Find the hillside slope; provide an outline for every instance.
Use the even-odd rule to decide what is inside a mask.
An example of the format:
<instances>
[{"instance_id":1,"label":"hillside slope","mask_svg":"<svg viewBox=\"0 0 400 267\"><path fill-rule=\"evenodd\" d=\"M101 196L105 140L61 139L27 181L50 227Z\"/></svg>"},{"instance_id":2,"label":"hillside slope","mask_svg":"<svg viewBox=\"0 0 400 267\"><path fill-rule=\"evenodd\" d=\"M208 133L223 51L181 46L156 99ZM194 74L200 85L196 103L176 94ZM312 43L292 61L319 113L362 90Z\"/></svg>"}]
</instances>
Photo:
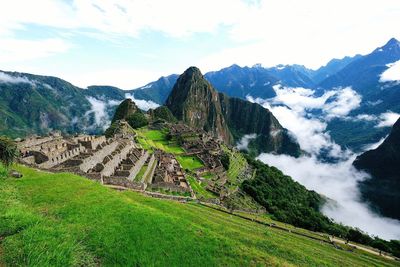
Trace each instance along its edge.
<instances>
[{"instance_id":1,"label":"hillside slope","mask_svg":"<svg viewBox=\"0 0 400 267\"><path fill-rule=\"evenodd\" d=\"M357 157L354 163L354 166L371 174L372 178L362 182L361 184L361 188L364 198L376 205L384 215L398 219L400 219L400 118L394 125L390 134L385 140L377 149L368 151Z\"/></svg>"},{"instance_id":2,"label":"hillside slope","mask_svg":"<svg viewBox=\"0 0 400 267\"><path fill-rule=\"evenodd\" d=\"M0 261L11 266L20 265L27 266L97 266L101 265L148 266L245 266L252 265L287 266L291 265L306 266L364 266L369 265L396 266L396 262L366 253L358 251L351 252L334 248L332 245L262 225L195 204L186 204L149 198L133 192L117 192L78 176L64 173L54 174L36 171L25 167L17 167L25 176L21 179L0 179L0 224L1 248Z\"/></svg>"}]
</instances>

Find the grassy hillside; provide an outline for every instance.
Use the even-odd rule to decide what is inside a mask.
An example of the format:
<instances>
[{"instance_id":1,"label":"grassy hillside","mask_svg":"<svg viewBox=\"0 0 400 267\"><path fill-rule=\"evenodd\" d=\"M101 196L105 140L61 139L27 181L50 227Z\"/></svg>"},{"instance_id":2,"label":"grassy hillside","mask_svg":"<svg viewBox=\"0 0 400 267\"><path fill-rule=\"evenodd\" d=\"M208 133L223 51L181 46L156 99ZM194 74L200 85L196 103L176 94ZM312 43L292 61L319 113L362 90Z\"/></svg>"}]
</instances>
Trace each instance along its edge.
<instances>
[{"instance_id":1,"label":"grassy hillside","mask_svg":"<svg viewBox=\"0 0 400 267\"><path fill-rule=\"evenodd\" d=\"M330 245L271 228L196 204L185 204L146 197L134 192L123 192L113 191L96 183L75 175L65 173L53 174L18 166L17 169L25 175L22 179L0 178L0 262L12 266L88 266L92 265L157 266L201 266L274 265L289 266L293 265L314 266L365 266L369 265L392 266L396 263L361 252L350 252L336 249Z\"/></svg>"}]
</instances>

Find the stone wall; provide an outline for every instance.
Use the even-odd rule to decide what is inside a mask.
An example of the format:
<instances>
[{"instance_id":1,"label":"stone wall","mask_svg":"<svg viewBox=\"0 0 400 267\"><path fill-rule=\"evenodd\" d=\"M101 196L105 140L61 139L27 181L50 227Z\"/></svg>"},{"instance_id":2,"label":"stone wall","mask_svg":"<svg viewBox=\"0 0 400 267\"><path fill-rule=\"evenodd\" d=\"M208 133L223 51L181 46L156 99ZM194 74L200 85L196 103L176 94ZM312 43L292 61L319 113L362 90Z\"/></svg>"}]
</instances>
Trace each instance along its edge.
<instances>
[{"instance_id":1,"label":"stone wall","mask_svg":"<svg viewBox=\"0 0 400 267\"><path fill-rule=\"evenodd\" d=\"M84 147L80 146L77 147L71 150L67 150L59 154L53 153L49 156L48 155L48 160L38 165L41 168L50 168L54 166L58 165L78 155L86 150Z\"/></svg>"},{"instance_id":2,"label":"stone wall","mask_svg":"<svg viewBox=\"0 0 400 267\"><path fill-rule=\"evenodd\" d=\"M93 150L97 149L98 146L105 142L106 142L106 140L105 136L83 136L77 141L83 146L87 149Z\"/></svg>"},{"instance_id":3,"label":"stone wall","mask_svg":"<svg viewBox=\"0 0 400 267\"><path fill-rule=\"evenodd\" d=\"M150 159L148 165L148 167L145 172L142 178L142 182L146 184L151 184L152 182L155 170L155 169L157 166L157 161L155 158L154 154L153 154Z\"/></svg>"},{"instance_id":4,"label":"stone wall","mask_svg":"<svg viewBox=\"0 0 400 267\"><path fill-rule=\"evenodd\" d=\"M127 178L131 181L133 181L140 170L143 166L147 159L148 159L149 155L147 151L146 150L143 154L135 164L133 170L132 168L131 175Z\"/></svg>"},{"instance_id":5,"label":"stone wall","mask_svg":"<svg viewBox=\"0 0 400 267\"><path fill-rule=\"evenodd\" d=\"M99 163L102 163L104 158L108 155L112 153L117 147L119 143L113 140L110 140L110 143L106 145L97 151L96 151L90 156L83 159L81 165L80 163L80 168L83 172L87 172Z\"/></svg>"},{"instance_id":6,"label":"stone wall","mask_svg":"<svg viewBox=\"0 0 400 267\"><path fill-rule=\"evenodd\" d=\"M124 187L137 190L144 190L143 185L143 184L134 182L126 179L126 177L111 176L113 177L104 176L103 178L103 182L104 184L121 186Z\"/></svg>"},{"instance_id":7,"label":"stone wall","mask_svg":"<svg viewBox=\"0 0 400 267\"><path fill-rule=\"evenodd\" d=\"M103 176L111 176L115 171L115 170L124 159L126 159L130 151L134 148L133 143L134 142L130 141L126 143L124 147L123 147L113 155L111 160L107 162L104 166L104 168L101 172L102 177Z\"/></svg>"}]
</instances>

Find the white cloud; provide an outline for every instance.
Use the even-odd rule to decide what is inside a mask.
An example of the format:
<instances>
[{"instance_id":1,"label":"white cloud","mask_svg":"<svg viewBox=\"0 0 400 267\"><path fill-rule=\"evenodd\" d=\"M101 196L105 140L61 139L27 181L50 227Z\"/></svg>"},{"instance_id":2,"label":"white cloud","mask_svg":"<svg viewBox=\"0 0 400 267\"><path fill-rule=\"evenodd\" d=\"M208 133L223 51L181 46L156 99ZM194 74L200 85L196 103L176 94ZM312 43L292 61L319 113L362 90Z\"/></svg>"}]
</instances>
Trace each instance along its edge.
<instances>
[{"instance_id":1,"label":"white cloud","mask_svg":"<svg viewBox=\"0 0 400 267\"><path fill-rule=\"evenodd\" d=\"M389 68L382 73L380 77L380 82L396 81L400 81L400 60L393 63L387 65Z\"/></svg>"},{"instance_id":2,"label":"white cloud","mask_svg":"<svg viewBox=\"0 0 400 267\"><path fill-rule=\"evenodd\" d=\"M392 127L395 123L400 117L400 114L393 112L389 112L383 113L379 116L380 122L378 123L376 127Z\"/></svg>"},{"instance_id":3,"label":"white cloud","mask_svg":"<svg viewBox=\"0 0 400 267\"><path fill-rule=\"evenodd\" d=\"M370 211L368 207L360 201L357 183L369 177L365 173L359 172L351 165L356 155L345 161L335 164L325 164L320 162L314 157L308 157L294 158L289 156L283 155L261 154L258 158L262 161L278 168L309 189L324 195L337 202L330 202L322 208L322 212L336 221L359 228L372 235L376 235L386 239L400 239L400 221L382 217Z\"/></svg>"},{"instance_id":4,"label":"white cloud","mask_svg":"<svg viewBox=\"0 0 400 267\"><path fill-rule=\"evenodd\" d=\"M125 97L128 98L132 99L138 107L142 110L146 111L150 109L154 109L160 106L160 105L150 100L150 101L143 100L139 99L136 99L134 96L134 94L127 94L129 93L125 94Z\"/></svg>"},{"instance_id":5,"label":"white cloud","mask_svg":"<svg viewBox=\"0 0 400 267\"><path fill-rule=\"evenodd\" d=\"M335 97L334 101L325 104L323 108L327 119L330 119L336 117L342 117L346 116L353 110L359 107L361 102L361 96L356 92L349 87L345 87L347 88L337 90L335 93Z\"/></svg>"},{"instance_id":6,"label":"white cloud","mask_svg":"<svg viewBox=\"0 0 400 267\"><path fill-rule=\"evenodd\" d=\"M248 150L248 146L250 141L253 139L254 139L258 136L255 134L247 134L246 136L245 134L237 144L236 147L239 150Z\"/></svg>"},{"instance_id":7,"label":"white cloud","mask_svg":"<svg viewBox=\"0 0 400 267\"><path fill-rule=\"evenodd\" d=\"M246 97L249 101L258 103L271 111L281 124L291 132L296 138L302 149L311 154L318 155L322 150L326 150L330 151L330 156L335 157L344 157L348 155L348 151L342 151L339 145L334 143L329 135L326 131L327 125L326 121L335 117L346 117L350 111L358 107L361 101L361 97L356 92L350 88L338 89L328 91L321 96L314 96L314 90L303 88L291 88L278 85L273 87L277 96L271 99L254 99L250 96ZM308 111L320 110L322 114L320 117L315 116Z\"/></svg>"},{"instance_id":8,"label":"white cloud","mask_svg":"<svg viewBox=\"0 0 400 267\"><path fill-rule=\"evenodd\" d=\"M110 124L110 118L107 112L107 109L119 104L121 102L113 100L106 102L93 97L86 97L89 102L90 102L91 106L91 110L87 111L85 115L86 116L88 116L93 115L95 120L95 124L90 127L102 127L103 129L104 130L108 128Z\"/></svg>"},{"instance_id":9,"label":"white cloud","mask_svg":"<svg viewBox=\"0 0 400 267\"><path fill-rule=\"evenodd\" d=\"M27 77L23 76L12 76L6 73L2 72L0 72L0 82L5 83L14 83L12 84L21 83L27 83L31 85L34 85L34 82L30 81Z\"/></svg>"},{"instance_id":10,"label":"white cloud","mask_svg":"<svg viewBox=\"0 0 400 267\"><path fill-rule=\"evenodd\" d=\"M52 38L40 40L24 40L11 38L1 39L0 37L0 62L25 62L34 59L46 57L59 53L65 52L72 47L65 40L58 38Z\"/></svg>"}]
</instances>

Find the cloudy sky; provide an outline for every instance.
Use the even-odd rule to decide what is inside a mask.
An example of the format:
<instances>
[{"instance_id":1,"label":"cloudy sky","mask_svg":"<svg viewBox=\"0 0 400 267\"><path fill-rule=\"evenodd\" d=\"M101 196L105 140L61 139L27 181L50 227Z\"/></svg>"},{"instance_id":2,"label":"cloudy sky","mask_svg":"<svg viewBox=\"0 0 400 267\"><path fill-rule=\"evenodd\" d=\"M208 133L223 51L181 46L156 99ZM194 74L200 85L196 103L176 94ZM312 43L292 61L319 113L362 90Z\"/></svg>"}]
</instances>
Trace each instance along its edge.
<instances>
[{"instance_id":1,"label":"cloudy sky","mask_svg":"<svg viewBox=\"0 0 400 267\"><path fill-rule=\"evenodd\" d=\"M191 65L198 65L203 72L219 69L233 64L250 65L261 63L266 66L299 63L315 69L333 57L340 58L346 55L365 54L388 41L392 37L400 39L399 19L400 15L400 1L396 0L241 0L205 0L201 1L183 0L44 0L12 0L2 4L0 11L0 69L58 76L82 87L93 84L109 84L128 89L140 86L161 76L181 72Z\"/></svg>"}]
</instances>

